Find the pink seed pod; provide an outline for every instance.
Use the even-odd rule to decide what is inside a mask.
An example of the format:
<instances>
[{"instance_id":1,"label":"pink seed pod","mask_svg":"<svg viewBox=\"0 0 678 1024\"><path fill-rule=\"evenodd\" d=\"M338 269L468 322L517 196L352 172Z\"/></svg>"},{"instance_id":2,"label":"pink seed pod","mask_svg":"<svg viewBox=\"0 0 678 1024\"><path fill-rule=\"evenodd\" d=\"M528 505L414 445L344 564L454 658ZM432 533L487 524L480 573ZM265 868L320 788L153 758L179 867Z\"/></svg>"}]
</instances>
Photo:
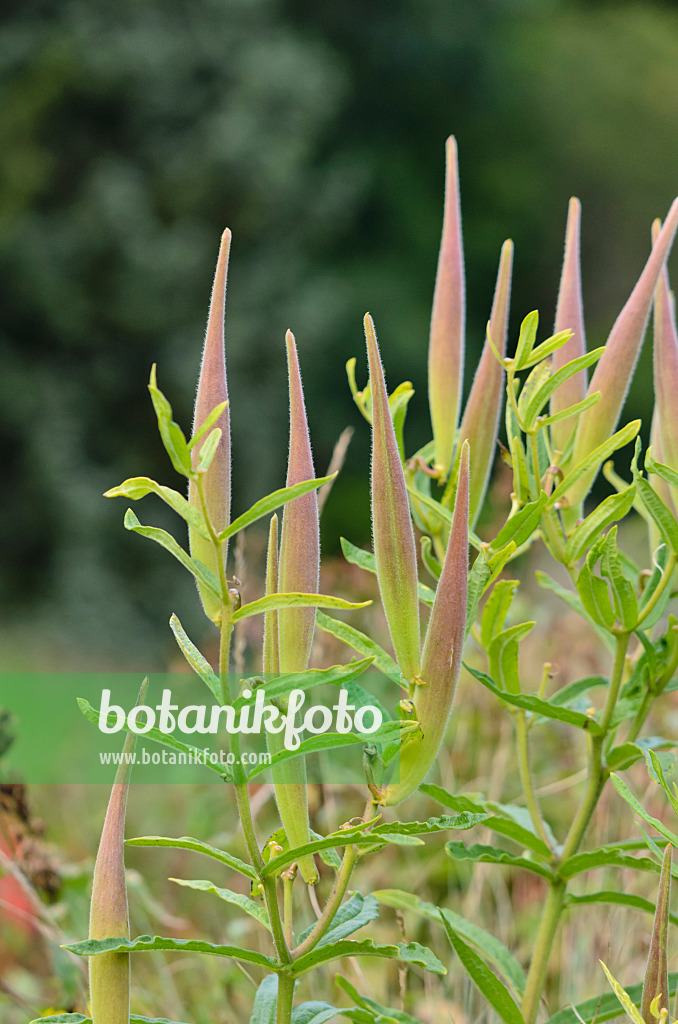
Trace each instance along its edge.
<instances>
[{"instance_id":1,"label":"pink seed pod","mask_svg":"<svg viewBox=\"0 0 678 1024\"><path fill-rule=\"evenodd\" d=\"M469 444L465 442L462 449L455 505L449 541L424 644L421 683L415 689L413 718L418 721L420 730L412 739L406 739L401 749L397 779L382 792L379 802L387 806L395 806L412 794L425 778L437 756L447 728L460 672L467 613L469 487Z\"/></svg>"},{"instance_id":2,"label":"pink seed pod","mask_svg":"<svg viewBox=\"0 0 678 1024\"><path fill-rule=\"evenodd\" d=\"M569 200L564 256L555 316L554 335L569 329L573 333L571 338L553 354L553 371L555 372L567 363L585 354L587 350L586 343L581 282L580 249L580 228L581 204L575 196ZM550 404L550 414L555 414L583 400L587 389L587 374L585 368L563 383L552 396ZM571 419L551 424L551 436L554 448L565 451L576 421Z\"/></svg>"},{"instance_id":3,"label":"pink seed pod","mask_svg":"<svg viewBox=\"0 0 678 1024\"><path fill-rule=\"evenodd\" d=\"M417 562L414 534L405 479L390 412L385 380L372 318L368 313L364 319L372 400L372 434L371 499L373 538L377 575L381 597L398 665L403 676L409 683L419 678L421 663Z\"/></svg>"},{"instance_id":4,"label":"pink seed pod","mask_svg":"<svg viewBox=\"0 0 678 1024\"><path fill-rule=\"evenodd\" d=\"M315 490L286 504L284 508L278 572L278 593L317 593L319 582L320 550L317 494ZM288 330L286 337L290 404L290 436L286 486L290 487L315 476L300 372L294 335ZM277 805L288 840L293 848L310 842L306 765L304 758L297 758L273 767L272 771ZM315 627L315 608L287 608L278 610L278 666L281 673L304 671L308 666ZM315 884L319 878L313 855L306 855L298 860L299 871L307 884ZM284 748L281 736L269 734L269 747L272 752ZM269 567L273 556L269 546Z\"/></svg>"},{"instance_id":5,"label":"pink seed pod","mask_svg":"<svg viewBox=\"0 0 678 1024\"><path fill-rule=\"evenodd\" d=\"M468 440L474 455L470 481L469 512L469 524L474 525L481 509L496 450L499 422L503 398L504 370L486 339L463 416L460 431L460 441ZM513 242L507 239L502 247L489 327L489 336L498 353L503 357L506 349L513 255Z\"/></svg>"},{"instance_id":6,"label":"pink seed pod","mask_svg":"<svg viewBox=\"0 0 678 1024\"><path fill-rule=\"evenodd\" d=\"M674 301L670 288L667 267L663 266L654 294L654 337L653 360L654 384L661 454L655 450L655 457L678 471L678 411L676 400L678 393L678 334ZM659 231L659 222L655 222L653 229L653 238L657 236Z\"/></svg>"},{"instance_id":7,"label":"pink seed pod","mask_svg":"<svg viewBox=\"0 0 678 1024\"><path fill-rule=\"evenodd\" d=\"M668 932L670 900L672 853L672 847L669 843L664 851L652 934L641 999L640 1012L646 1024L657 1024L657 1017L650 1008L654 1000L658 998L658 1009L668 1008L669 996L668 961Z\"/></svg>"},{"instance_id":8,"label":"pink seed pod","mask_svg":"<svg viewBox=\"0 0 678 1024\"><path fill-rule=\"evenodd\" d=\"M227 229L223 234L214 280L194 413L194 432L198 430L214 408L228 399L225 357L224 322L227 277L231 232ZM205 475L204 483L207 513L217 534L229 525L230 517L231 465L230 420L228 405L215 424L222 432L214 457ZM220 573L214 544L189 526L189 542L191 555L209 568L219 577ZM218 622L222 608L216 597L199 584L200 595L207 617ZM197 485L192 481L189 485L189 500L192 506L202 511ZM197 469L201 446L206 442L204 437L192 450L192 468ZM223 543L221 553L224 563L227 555L227 543Z\"/></svg>"},{"instance_id":9,"label":"pink seed pod","mask_svg":"<svg viewBox=\"0 0 678 1024\"><path fill-rule=\"evenodd\" d=\"M574 445L573 466L580 462L613 433L616 427L633 374L644 335L656 285L670 250L678 223L678 198L673 204L645 266L627 302L620 313L608 338L603 355L597 365L589 385L588 394L600 391L601 399L594 407L584 411L577 421ZM585 498L596 474L595 468L576 482L567 497L570 505L576 508Z\"/></svg>"},{"instance_id":10,"label":"pink seed pod","mask_svg":"<svg viewBox=\"0 0 678 1024\"><path fill-rule=\"evenodd\" d=\"M108 806L98 850L94 871L90 912L89 939L130 938L124 858L124 836L126 808L132 756L137 736L130 732L126 737L121 762L117 771ZM91 957L89 974L90 996L93 1024L129 1024L130 1006L130 957L128 953L112 952ZM147 687L147 680L143 682L138 703L143 704Z\"/></svg>"},{"instance_id":11,"label":"pink seed pod","mask_svg":"<svg viewBox=\"0 0 678 1024\"><path fill-rule=\"evenodd\" d=\"M452 462L463 380L465 317L465 283L460 204L457 147L453 136L446 141L446 166L443 229L434 294L430 332L428 367L429 407L435 445L435 466L442 480L447 478Z\"/></svg>"}]
</instances>

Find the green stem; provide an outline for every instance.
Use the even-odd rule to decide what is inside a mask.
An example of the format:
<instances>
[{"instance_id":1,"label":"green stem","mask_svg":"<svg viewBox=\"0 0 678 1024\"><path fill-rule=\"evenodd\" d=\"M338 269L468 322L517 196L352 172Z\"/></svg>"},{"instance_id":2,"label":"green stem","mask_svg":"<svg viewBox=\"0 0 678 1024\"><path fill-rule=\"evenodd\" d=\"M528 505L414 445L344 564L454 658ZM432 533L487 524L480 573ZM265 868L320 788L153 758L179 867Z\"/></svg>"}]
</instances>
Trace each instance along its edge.
<instances>
[{"instance_id":1,"label":"green stem","mask_svg":"<svg viewBox=\"0 0 678 1024\"><path fill-rule=\"evenodd\" d=\"M292 974L281 972L278 976L278 991L276 1015L276 1024L290 1024L291 1020L293 1005L295 980Z\"/></svg>"},{"instance_id":2,"label":"green stem","mask_svg":"<svg viewBox=\"0 0 678 1024\"><path fill-rule=\"evenodd\" d=\"M550 954L563 910L566 885L563 881L551 883L544 907L535 945L535 953L528 974L526 986L521 1008L525 1024L534 1024L538 1011L547 976Z\"/></svg>"},{"instance_id":3,"label":"green stem","mask_svg":"<svg viewBox=\"0 0 678 1024\"><path fill-rule=\"evenodd\" d=\"M667 586L671 582L676 565L676 554L671 551L662 579L647 602L639 616L636 625L637 629L653 610L660 599Z\"/></svg>"},{"instance_id":4,"label":"green stem","mask_svg":"<svg viewBox=\"0 0 678 1024\"><path fill-rule=\"evenodd\" d=\"M529 759L528 736L526 721L524 711L519 711L514 718L515 724L519 771L523 792L532 823L538 836L543 840L547 847L552 848L545 826L532 781Z\"/></svg>"},{"instance_id":5,"label":"green stem","mask_svg":"<svg viewBox=\"0 0 678 1024\"><path fill-rule=\"evenodd\" d=\"M561 864L578 852L609 774L603 760L604 740L610 726L624 675L629 637L629 633L620 633L615 636L615 658L609 690L600 723L602 733L593 736L589 735L588 782L582 802L570 828L558 860ZM525 1024L535 1024L536 1019L547 975L553 943L564 907L567 888L567 881L556 875L550 883L535 945L535 951L528 973L522 1008Z\"/></svg>"},{"instance_id":6,"label":"green stem","mask_svg":"<svg viewBox=\"0 0 678 1024\"><path fill-rule=\"evenodd\" d=\"M352 872L358 858L357 849L352 846L347 846L344 855L340 869L337 873L332 891L320 917L310 934L292 953L295 960L314 948L329 928L336 913L343 900Z\"/></svg>"},{"instance_id":7,"label":"green stem","mask_svg":"<svg viewBox=\"0 0 678 1024\"><path fill-rule=\"evenodd\" d=\"M293 894L294 876L286 872L282 874L283 882L283 917L285 938L288 948L292 948L293 944Z\"/></svg>"}]
</instances>

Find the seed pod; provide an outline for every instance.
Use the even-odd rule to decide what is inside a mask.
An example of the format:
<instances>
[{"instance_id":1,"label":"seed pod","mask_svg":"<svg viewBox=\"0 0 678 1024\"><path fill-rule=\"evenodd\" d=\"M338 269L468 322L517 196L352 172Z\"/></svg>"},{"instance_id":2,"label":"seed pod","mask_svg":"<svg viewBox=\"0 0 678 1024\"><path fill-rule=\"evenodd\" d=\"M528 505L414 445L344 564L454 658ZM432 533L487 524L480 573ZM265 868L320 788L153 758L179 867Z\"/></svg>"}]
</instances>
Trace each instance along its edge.
<instances>
[{"instance_id":1,"label":"seed pod","mask_svg":"<svg viewBox=\"0 0 678 1024\"><path fill-rule=\"evenodd\" d=\"M656 453L657 459L678 470L678 409L676 405L676 396L678 392L678 334L675 309L669 283L668 271L664 264L654 295L654 345L653 352L654 384L661 454ZM659 234L659 222L655 222L653 229L653 239Z\"/></svg>"},{"instance_id":2,"label":"seed pod","mask_svg":"<svg viewBox=\"0 0 678 1024\"><path fill-rule=\"evenodd\" d=\"M585 354L587 350L585 333L581 284L580 249L580 224L581 204L575 196L569 202L564 256L555 317L554 335L566 330L573 331L572 337L553 354L553 371L555 372L567 363ZM587 374L585 368L563 383L552 396L550 404L550 414L555 414L585 399L587 384ZM555 448L564 452L574 428L572 419L551 424L551 437Z\"/></svg>"},{"instance_id":3,"label":"seed pod","mask_svg":"<svg viewBox=\"0 0 678 1024\"><path fill-rule=\"evenodd\" d=\"M212 293L194 414L194 433L200 427L215 407L228 399L225 357L224 320L227 274L231 235L227 229L222 237ZM214 457L205 475L204 483L207 512L216 532L223 530L230 522L231 455L229 410L227 406L215 424L222 432ZM219 567L214 544L189 526L189 542L191 554L219 576ZM198 583L201 600L207 616L214 621L219 621L222 607L215 596ZM196 484L191 482L189 486L189 502L202 511ZM206 442L204 437L192 450L192 466L196 469L202 445ZM223 543L221 550L224 564L227 556L227 544Z\"/></svg>"},{"instance_id":4,"label":"seed pod","mask_svg":"<svg viewBox=\"0 0 678 1024\"><path fill-rule=\"evenodd\" d=\"M316 490L287 503L284 509L278 573L278 591L285 593L301 592L314 593L318 592L320 551L319 546L319 520ZM294 847L310 842L307 781L305 759L300 757L273 767L272 774L279 813L290 845ZM315 476L300 373L294 336L288 331L286 337L290 402L290 436L287 481L289 487ZM278 663L280 673L303 671L308 667L315 627L315 608L295 608L278 610ZM315 884L319 877L312 854L299 859L299 870L307 884ZM268 734L269 750L273 753L284 748L282 734ZM273 557L269 546L269 567Z\"/></svg>"},{"instance_id":5,"label":"seed pod","mask_svg":"<svg viewBox=\"0 0 678 1024\"><path fill-rule=\"evenodd\" d=\"M652 935L642 993L640 1012L646 1024L656 1024L656 1016L652 1013L650 1008L653 1001L658 998L660 1008L668 1008L669 994L668 971L668 932L671 878L672 847L669 843L665 850L662 865Z\"/></svg>"},{"instance_id":6,"label":"seed pod","mask_svg":"<svg viewBox=\"0 0 678 1024\"><path fill-rule=\"evenodd\" d=\"M504 370L486 339L463 416L460 431L460 441L468 440L474 455L470 484L469 507L469 523L473 527L481 509L495 453L503 395ZM490 339L501 356L505 356L510 298L513 253L513 242L507 239L502 247L489 327Z\"/></svg>"},{"instance_id":7,"label":"seed pod","mask_svg":"<svg viewBox=\"0 0 678 1024\"><path fill-rule=\"evenodd\" d=\"M409 683L419 678L421 663L417 564L414 534L405 479L389 408L388 396L372 317L368 313L364 319L372 399L372 433L371 500L373 537L377 576L382 601L398 665L402 674Z\"/></svg>"},{"instance_id":8,"label":"seed pod","mask_svg":"<svg viewBox=\"0 0 678 1024\"><path fill-rule=\"evenodd\" d=\"M447 477L452 461L463 379L465 316L465 279L461 224L457 148L454 136L446 141L446 171L443 227L434 294L430 332L428 371L429 406L435 446L435 462L437 470L443 480Z\"/></svg>"},{"instance_id":9,"label":"seed pod","mask_svg":"<svg viewBox=\"0 0 678 1024\"><path fill-rule=\"evenodd\" d=\"M588 394L599 391L602 397L593 408L588 409L578 418L575 435L573 465L577 464L614 432L633 374L644 335L656 285L671 247L678 223L678 199L673 203L666 220L637 283L616 321L608 338L603 355L597 365L589 385ZM568 495L570 505L576 507L586 496L596 474L595 469L577 481Z\"/></svg>"},{"instance_id":10,"label":"seed pod","mask_svg":"<svg viewBox=\"0 0 678 1024\"><path fill-rule=\"evenodd\" d=\"M383 791L379 802L388 806L397 805L417 789L426 776L437 756L444 737L453 702L460 671L466 621L468 573L469 457L469 444L465 442L462 449L458 485L449 541L424 644L421 686L417 686L414 695L415 708L413 718L419 722L420 732L404 743L400 753L398 779Z\"/></svg>"},{"instance_id":11,"label":"seed pod","mask_svg":"<svg viewBox=\"0 0 678 1024\"><path fill-rule=\"evenodd\" d=\"M124 838L125 816L132 757L137 736L130 732L126 737L121 762L117 771L108 806L95 863L90 912L89 939L130 938L124 859ZM89 970L90 998L93 1024L129 1024L130 1006L130 956L126 953L112 952L91 957ZM139 697L139 705L144 702L147 684L145 679Z\"/></svg>"}]
</instances>

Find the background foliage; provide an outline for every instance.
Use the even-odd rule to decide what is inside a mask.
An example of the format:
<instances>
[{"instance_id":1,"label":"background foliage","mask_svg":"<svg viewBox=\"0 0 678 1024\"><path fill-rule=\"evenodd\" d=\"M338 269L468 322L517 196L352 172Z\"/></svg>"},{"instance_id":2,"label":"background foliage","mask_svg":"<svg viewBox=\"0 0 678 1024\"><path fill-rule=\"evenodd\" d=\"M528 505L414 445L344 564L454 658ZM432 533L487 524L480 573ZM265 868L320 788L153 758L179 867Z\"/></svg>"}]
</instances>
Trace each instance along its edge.
<instances>
[{"instance_id":1,"label":"background foliage","mask_svg":"<svg viewBox=\"0 0 678 1024\"><path fill-rule=\"evenodd\" d=\"M2 598L7 623L86 650L86 656L148 657L167 649L167 612L151 595L174 588L176 609L189 629L196 601L170 565L120 530L120 508L98 494L137 467L162 475L164 464L145 384L152 361L181 421L189 424L209 290L221 228L235 232L226 329L235 445L235 512L281 481L286 435L283 335L288 326L297 333L319 472L324 470L339 430L360 420L344 382L342 364L354 353L362 364L361 314L368 308L376 318L391 386L408 377L418 389L410 411L411 450L426 431L424 356L440 226L444 137L453 131L459 139L469 299L469 367L483 336L501 241L510 234L516 245L511 337L528 309L539 308L548 327L553 316L568 196L577 193L583 202L583 268L589 345L602 343L648 252L650 220L665 212L676 191L678 12L671 4L558 0L371 0L231 0L158 0L140 5L133 0L5 0L0 31L0 271L3 386L0 434L5 455ZM353 539L367 534L366 431L359 430L324 521L324 549L334 551L343 517L353 517ZM648 414L652 396L642 366L631 395L633 414Z\"/></svg>"}]
</instances>

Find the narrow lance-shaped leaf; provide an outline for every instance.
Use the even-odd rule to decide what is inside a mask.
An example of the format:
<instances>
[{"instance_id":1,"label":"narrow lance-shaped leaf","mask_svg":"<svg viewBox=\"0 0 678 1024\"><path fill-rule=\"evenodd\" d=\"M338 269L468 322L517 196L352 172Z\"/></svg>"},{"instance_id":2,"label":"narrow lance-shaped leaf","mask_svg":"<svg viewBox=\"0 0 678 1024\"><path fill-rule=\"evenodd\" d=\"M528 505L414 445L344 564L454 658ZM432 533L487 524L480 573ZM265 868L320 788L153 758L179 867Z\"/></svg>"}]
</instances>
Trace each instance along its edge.
<instances>
[{"instance_id":1,"label":"narrow lance-shaped leaf","mask_svg":"<svg viewBox=\"0 0 678 1024\"><path fill-rule=\"evenodd\" d=\"M554 330L555 334L565 330L573 331L572 337L553 354L553 371L556 372L567 363L586 354L586 344L581 283L580 250L580 224L581 204L575 196L569 202L564 256L557 303ZM587 376L585 368L563 383L552 396L550 404L550 414L556 414L585 399L587 385ZM570 419L552 424L551 435L554 448L565 451L575 423Z\"/></svg>"},{"instance_id":2,"label":"narrow lance-shaped leaf","mask_svg":"<svg viewBox=\"0 0 678 1024\"><path fill-rule=\"evenodd\" d=\"M381 597L398 665L403 676L410 682L420 676L420 636L416 547L406 484L389 409L387 390L372 318L367 314L364 320L373 406L371 483L372 527L377 575Z\"/></svg>"},{"instance_id":3,"label":"narrow lance-shaped leaf","mask_svg":"<svg viewBox=\"0 0 678 1024\"><path fill-rule=\"evenodd\" d=\"M465 441L462 451L454 514L444 563L424 643L421 683L415 689L413 719L419 722L419 731L402 745L395 781L383 791L380 802L386 805L397 805L418 788L435 760L444 737L459 677L466 623L468 564L469 466L469 444Z\"/></svg>"},{"instance_id":4,"label":"narrow lance-shaped leaf","mask_svg":"<svg viewBox=\"0 0 678 1024\"><path fill-rule=\"evenodd\" d=\"M614 431L631 381L646 328L653 297L654 290L671 247L678 223L678 199L673 203L646 264L628 300L619 315L606 342L605 351L596 368L590 382L588 393L601 392L601 399L595 406L585 411L579 419L576 428L573 457L573 464L580 462ZM570 504L576 507L586 496L597 471L595 469L581 477L568 494Z\"/></svg>"},{"instance_id":5,"label":"narrow lance-shaped leaf","mask_svg":"<svg viewBox=\"0 0 678 1024\"><path fill-rule=\"evenodd\" d=\"M278 572L278 592L301 592L314 593L318 591L320 554L317 493L312 491L288 503L284 508ZM272 767L272 774L279 813L290 845L296 848L310 841L306 766L304 757L299 757ZM289 487L315 476L300 373L294 336L288 331L286 337L289 382L290 422L289 454L286 485ZM308 665L315 626L315 607L280 608L278 612L278 670L284 673L303 671ZM299 870L307 884L316 884L318 874L313 857L309 854L299 860ZM281 734L269 734L268 743L270 752L274 754L285 748ZM270 638L268 658L274 663L275 655L270 650ZM269 585L273 583L272 570ZM269 562L273 557L269 549Z\"/></svg>"},{"instance_id":6,"label":"narrow lance-shaped leaf","mask_svg":"<svg viewBox=\"0 0 678 1024\"><path fill-rule=\"evenodd\" d=\"M671 881L672 847L670 842L664 851L652 934L643 988L640 1010L645 1024L656 1024L657 1014L652 1013L651 1006L655 999L659 999L659 1008L668 1008L669 997L668 976L668 931Z\"/></svg>"},{"instance_id":7,"label":"narrow lance-shaped leaf","mask_svg":"<svg viewBox=\"0 0 678 1024\"><path fill-rule=\"evenodd\" d=\"M658 443L657 459L678 471L678 409L675 401L678 390L678 336L674 303L670 288L667 268L664 264L654 295L654 344L653 353L656 430L656 436L652 442L654 448ZM671 509L675 506L676 491L668 501L660 489L660 496ZM659 221L653 225L653 241L659 232ZM671 493L671 488L665 487L666 492Z\"/></svg>"},{"instance_id":8,"label":"narrow lance-shaped leaf","mask_svg":"<svg viewBox=\"0 0 678 1024\"><path fill-rule=\"evenodd\" d=\"M435 447L435 464L441 477L446 479L452 462L455 432L457 426L463 376L465 317L465 284L460 205L457 148L454 136L446 141L446 166L443 228L434 295L431 321L428 368L430 413Z\"/></svg>"},{"instance_id":9,"label":"narrow lance-shaped leaf","mask_svg":"<svg viewBox=\"0 0 678 1024\"><path fill-rule=\"evenodd\" d=\"M490 343L486 340L463 416L460 431L460 441L468 440L473 454L473 464L471 472L469 500L469 524L473 527L480 512L495 454L503 393L504 370L492 349ZM505 356L510 298L513 251L512 240L506 240L502 247L489 328L489 337L500 356Z\"/></svg>"},{"instance_id":10,"label":"narrow lance-shaped leaf","mask_svg":"<svg viewBox=\"0 0 678 1024\"><path fill-rule=\"evenodd\" d=\"M225 357L224 321L227 274L231 235L230 230L223 233L214 281L194 413L194 432L198 431L214 408L228 400ZM205 501L208 515L214 530L218 533L228 525L230 516L230 494L231 454L229 409L226 405L215 425L222 431L214 455L204 477ZM189 526L189 543L192 556L209 568L219 579L220 573L217 552L212 541L201 536L194 528ZM199 592L207 616L214 621L219 619L221 612L220 602L207 588L199 584ZM191 455L193 470L198 470L201 450L211 435L209 434L193 447ZM192 480L189 486L189 502L193 507L202 511L197 485ZM227 551L227 542L221 546L221 556L225 563Z\"/></svg>"},{"instance_id":11,"label":"narrow lance-shaped leaf","mask_svg":"<svg viewBox=\"0 0 678 1024\"><path fill-rule=\"evenodd\" d=\"M671 486L657 474L648 471L648 481L670 511L676 516L676 507ZM659 419L659 412L658 405L655 405L651 422L650 443L652 454L657 462L664 463L665 459L663 451ZM647 525L651 553L655 552L662 542L660 531L652 517L648 517ZM678 491L675 495L678 499Z\"/></svg>"},{"instance_id":12,"label":"narrow lance-shaped leaf","mask_svg":"<svg viewBox=\"0 0 678 1024\"><path fill-rule=\"evenodd\" d=\"M89 939L130 938L127 893L124 860L124 834L127 797L136 735L129 732L124 744L122 758L117 771L108 806L98 850L94 871L90 914ZM127 952L112 952L98 958L90 965L90 996L93 1024L129 1024L130 1006L130 958ZM147 678L142 684L138 704L143 704L148 682Z\"/></svg>"}]
</instances>

